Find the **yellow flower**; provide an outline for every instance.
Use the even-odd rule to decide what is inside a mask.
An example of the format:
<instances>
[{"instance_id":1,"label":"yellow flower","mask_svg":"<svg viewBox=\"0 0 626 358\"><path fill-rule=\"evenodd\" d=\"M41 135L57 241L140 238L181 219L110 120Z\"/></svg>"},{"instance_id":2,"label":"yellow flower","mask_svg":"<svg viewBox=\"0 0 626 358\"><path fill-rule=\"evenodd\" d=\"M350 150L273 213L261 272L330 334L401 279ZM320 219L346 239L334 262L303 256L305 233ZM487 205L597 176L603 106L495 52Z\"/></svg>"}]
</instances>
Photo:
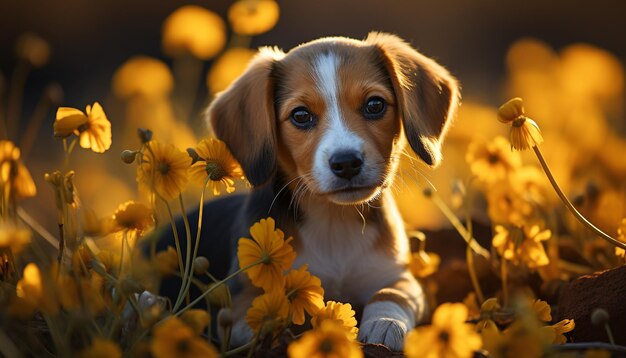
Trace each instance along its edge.
<instances>
[{"instance_id":1,"label":"yellow flower","mask_svg":"<svg viewBox=\"0 0 626 358\"><path fill-rule=\"evenodd\" d=\"M38 68L43 66L48 62L50 55L50 46L47 41L35 34L31 33L24 33L16 40L16 55L20 58L26 61L33 66Z\"/></svg>"},{"instance_id":2,"label":"yellow flower","mask_svg":"<svg viewBox=\"0 0 626 358\"><path fill-rule=\"evenodd\" d=\"M20 150L15 146L13 142L5 140L0 140L0 185L3 190L2 195L9 195L16 198L29 197L36 195L36 187L29 171L20 160Z\"/></svg>"},{"instance_id":3,"label":"yellow flower","mask_svg":"<svg viewBox=\"0 0 626 358\"><path fill-rule=\"evenodd\" d=\"M262 328L263 328L261 333L270 332L286 323L289 312L289 305L286 295L281 291L274 291L257 297L253 300L251 308L247 312L246 320L251 329L256 333Z\"/></svg>"},{"instance_id":4,"label":"yellow flower","mask_svg":"<svg viewBox=\"0 0 626 358\"><path fill-rule=\"evenodd\" d=\"M468 316L468 311L464 304L458 303L444 303L438 307L434 313L432 321L432 325L419 327L409 332L405 338L404 347L404 352L407 358L420 357L430 358L441 357L456 357L460 358L467 357L472 357L474 352L480 348L482 343L481 335L476 333L472 324L465 323Z\"/></svg>"},{"instance_id":5,"label":"yellow flower","mask_svg":"<svg viewBox=\"0 0 626 358\"><path fill-rule=\"evenodd\" d=\"M95 338L89 347L83 350L80 354L80 358L122 358L122 352L119 346L113 342L103 339L99 338Z\"/></svg>"},{"instance_id":6,"label":"yellow flower","mask_svg":"<svg viewBox=\"0 0 626 358\"><path fill-rule=\"evenodd\" d=\"M410 254L409 268L412 274L417 277L423 278L433 274L438 270L441 259L436 253L428 252L421 250L416 251Z\"/></svg>"},{"instance_id":7,"label":"yellow flower","mask_svg":"<svg viewBox=\"0 0 626 358\"><path fill-rule=\"evenodd\" d=\"M211 320L210 314L206 310L198 309L191 309L186 311L181 315L180 319L186 324L193 329L196 334L200 335L208 325Z\"/></svg>"},{"instance_id":8,"label":"yellow flower","mask_svg":"<svg viewBox=\"0 0 626 358\"><path fill-rule=\"evenodd\" d=\"M513 149L520 150L524 150L542 143L543 139L538 125L531 119L525 116L524 108L522 99L518 97L510 100L501 106L498 111L498 120L504 123L511 123L512 125L510 133L511 144Z\"/></svg>"},{"instance_id":9,"label":"yellow flower","mask_svg":"<svg viewBox=\"0 0 626 358\"><path fill-rule=\"evenodd\" d=\"M220 195L220 182L225 188L227 193L231 193L235 190L234 183L234 179L243 179L244 176L242 168L229 151L224 142L214 138L203 139L193 151L197 154L197 158L191 158L195 160L190 169L190 176L199 184L203 186L208 176L208 187L211 188L214 195Z\"/></svg>"},{"instance_id":10,"label":"yellow flower","mask_svg":"<svg viewBox=\"0 0 626 358\"><path fill-rule=\"evenodd\" d=\"M326 320L314 329L306 332L300 339L292 343L288 347L287 352L289 358L323 358L327 357L356 358L363 357L363 353L358 344L351 338L346 333L338 323Z\"/></svg>"},{"instance_id":11,"label":"yellow flower","mask_svg":"<svg viewBox=\"0 0 626 358\"><path fill-rule=\"evenodd\" d=\"M144 153L144 157L138 168L138 172L137 179L139 183L144 185L148 188L154 190L165 199L172 199L179 195L186 185L188 181L188 170L191 160L187 154L179 150L172 145L152 141L146 145L150 148Z\"/></svg>"},{"instance_id":12,"label":"yellow flower","mask_svg":"<svg viewBox=\"0 0 626 358\"><path fill-rule=\"evenodd\" d=\"M179 319L175 317L170 317L161 324L153 327L153 337L150 343L150 350L154 358L168 358L175 357L179 358L190 357L205 357L209 358L218 357L218 353L216 349L199 336L188 326Z\"/></svg>"},{"instance_id":13,"label":"yellow flower","mask_svg":"<svg viewBox=\"0 0 626 358\"><path fill-rule=\"evenodd\" d=\"M10 249L12 253L17 254L21 252L31 241L31 233L28 229L19 227L12 223L3 220L0 224L0 252L6 249Z\"/></svg>"},{"instance_id":14,"label":"yellow flower","mask_svg":"<svg viewBox=\"0 0 626 358\"><path fill-rule=\"evenodd\" d=\"M284 239L284 233L279 229L275 229L275 221L272 218L262 219L250 228L250 233L253 239L245 238L240 238L238 248L238 256L240 268L245 267L263 259L263 263L253 266L246 271L253 285L263 288L266 292L270 292L278 290L283 291L284 285L284 279L283 272L289 269L295 259L296 254L289 243L293 238Z\"/></svg>"},{"instance_id":15,"label":"yellow flower","mask_svg":"<svg viewBox=\"0 0 626 358\"><path fill-rule=\"evenodd\" d=\"M224 90L237 78L243 73L251 59L256 55L256 51L246 48L235 47L229 49L223 53L220 57L216 59L207 75L206 83L210 93L214 95Z\"/></svg>"},{"instance_id":16,"label":"yellow flower","mask_svg":"<svg viewBox=\"0 0 626 358\"><path fill-rule=\"evenodd\" d=\"M334 321L340 324L346 332L348 336L351 340L355 340L358 335L357 321L355 317L355 312L349 303L345 304L333 301L328 301L325 306L317 312L315 316L311 319L311 323L314 328L320 326L322 322L329 320Z\"/></svg>"},{"instance_id":17,"label":"yellow flower","mask_svg":"<svg viewBox=\"0 0 626 358\"><path fill-rule=\"evenodd\" d=\"M138 235L142 235L147 230L154 226L155 222L152 209L141 203L133 201L129 201L120 205L113 215L113 219L116 226L116 231L123 230L127 230L137 234Z\"/></svg>"},{"instance_id":18,"label":"yellow flower","mask_svg":"<svg viewBox=\"0 0 626 358\"><path fill-rule=\"evenodd\" d=\"M626 218L625 218L621 221L620 225L617 230L618 238L618 240L622 242L626 242ZM615 248L615 255L624 258L626 257L625 253L626 251L623 249L616 247Z\"/></svg>"},{"instance_id":19,"label":"yellow flower","mask_svg":"<svg viewBox=\"0 0 626 358\"><path fill-rule=\"evenodd\" d=\"M310 315L315 315L318 311L324 307L324 291L321 285L321 281L318 277L314 276L307 272L308 266L304 265L299 269L290 271L285 278L285 291L290 302L290 310L293 315L292 320L294 324L300 325L304 324L305 320L304 310Z\"/></svg>"},{"instance_id":20,"label":"yellow flower","mask_svg":"<svg viewBox=\"0 0 626 358\"><path fill-rule=\"evenodd\" d=\"M552 319L551 312L551 308L546 301L544 301L537 299L538 300L534 300L532 304L532 308L536 314L538 319L541 321L546 322L550 322Z\"/></svg>"},{"instance_id":21,"label":"yellow flower","mask_svg":"<svg viewBox=\"0 0 626 358\"><path fill-rule=\"evenodd\" d=\"M58 313L59 307L57 298L53 288L50 284L48 277L44 277L38 266L34 263L30 263L24 268L22 277L18 282L16 288L16 295L21 301L17 304L22 304L31 308L36 308L45 313L54 315ZM57 268L53 267L47 271L51 277L56 276Z\"/></svg>"},{"instance_id":22,"label":"yellow flower","mask_svg":"<svg viewBox=\"0 0 626 358\"><path fill-rule=\"evenodd\" d=\"M542 241L548 240L551 236L551 230L541 230L538 225L526 226L522 228L515 228L511 231L507 230L504 226L498 225L495 228L496 233L493 238L492 243L503 258L516 264L523 262L530 268L536 268L549 264L549 259L545 251Z\"/></svg>"},{"instance_id":23,"label":"yellow flower","mask_svg":"<svg viewBox=\"0 0 626 358\"><path fill-rule=\"evenodd\" d=\"M228 19L235 33L246 35L257 35L268 31L275 26L279 17L279 5L273 0L241 0L233 3L228 10Z\"/></svg>"},{"instance_id":24,"label":"yellow flower","mask_svg":"<svg viewBox=\"0 0 626 358\"><path fill-rule=\"evenodd\" d=\"M162 41L163 51L168 55L172 57L181 57L189 54L203 60L209 59L219 53L226 43L226 39L225 26L224 22L217 14L199 6L191 5L187 5L179 8L167 17L163 24L162 33Z\"/></svg>"},{"instance_id":25,"label":"yellow flower","mask_svg":"<svg viewBox=\"0 0 626 358\"><path fill-rule=\"evenodd\" d=\"M480 181L491 184L497 181L505 179L510 173L521 166L521 158L519 153L511 151L509 143L504 137L498 136L491 141L486 143L482 142L474 142L470 143L466 156L466 160L470 166L471 171Z\"/></svg>"},{"instance_id":26,"label":"yellow flower","mask_svg":"<svg viewBox=\"0 0 626 358\"><path fill-rule=\"evenodd\" d=\"M554 330L555 337L552 343L555 344L563 344L567 342L567 338L563 334L572 331L575 327L575 323L573 319L565 319L560 321L549 327Z\"/></svg>"},{"instance_id":27,"label":"yellow flower","mask_svg":"<svg viewBox=\"0 0 626 358\"><path fill-rule=\"evenodd\" d=\"M172 246L168 246L167 250L156 253L153 263L156 269L161 276L167 276L173 274L177 269L179 264L177 252Z\"/></svg>"},{"instance_id":28,"label":"yellow flower","mask_svg":"<svg viewBox=\"0 0 626 358\"><path fill-rule=\"evenodd\" d=\"M488 205L488 215L492 222L496 224L509 224L517 226L521 226L525 224L532 218L533 212L533 206L524 198L520 192L516 191L509 181L501 181L492 184L486 194Z\"/></svg>"},{"instance_id":29,"label":"yellow flower","mask_svg":"<svg viewBox=\"0 0 626 358\"><path fill-rule=\"evenodd\" d=\"M110 148L112 141L111 128L111 124L107 118L101 106L98 102L94 102L93 106L87 105L86 110L86 114L77 109L68 107L62 107L58 108L54 125L54 135L63 138L73 134L78 135L80 146L85 149L90 149L97 153L102 153Z\"/></svg>"},{"instance_id":30,"label":"yellow flower","mask_svg":"<svg viewBox=\"0 0 626 358\"><path fill-rule=\"evenodd\" d=\"M172 90L174 83L174 79L168 66L160 60L145 56L135 56L126 61L121 67L116 70L113 78L112 85L114 94L119 98L130 99L134 97L141 97L153 99L158 99L168 95Z\"/></svg>"}]
</instances>

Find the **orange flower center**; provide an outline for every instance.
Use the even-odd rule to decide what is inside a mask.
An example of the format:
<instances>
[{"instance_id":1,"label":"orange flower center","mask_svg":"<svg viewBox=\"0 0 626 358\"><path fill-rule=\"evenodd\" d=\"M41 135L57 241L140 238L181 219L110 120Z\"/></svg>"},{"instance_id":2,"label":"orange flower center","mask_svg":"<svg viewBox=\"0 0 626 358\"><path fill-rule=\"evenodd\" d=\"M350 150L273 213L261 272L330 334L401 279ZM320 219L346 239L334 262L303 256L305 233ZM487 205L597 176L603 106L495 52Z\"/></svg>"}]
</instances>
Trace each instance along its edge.
<instances>
[{"instance_id":1,"label":"orange flower center","mask_svg":"<svg viewBox=\"0 0 626 358\"><path fill-rule=\"evenodd\" d=\"M223 177L227 175L226 171L222 168L222 166L215 162L209 161L207 159L207 163L205 169L211 181L218 181L222 179Z\"/></svg>"},{"instance_id":2,"label":"orange flower center","mask_svg":"<svg viewBox=\"0 0 626 358\"><path fill-rule=\"evenodd\" d=\"M164 162L160 162L157 166L157 170L160 174L164 175L168 174L169 170L170 170L170 166L169 164Z\"/></svg>"},{"instance_id":3,"label":"orange flower center","mask_svg":"<svg viewBox=\"0 0 626 358\"><path fill-rule=\"evenodd\" d=\"M329 354L333 352L333 343L330 338L326 338L320 342L319 347L319 351L324 354Z\"/></svg>"},{"instance_id":4,"label":"orange flower center","mask_svg":"<svg viewBox=\"0 0 626 358\"><path fill-rule=\"evenodd\" d=\"M441 331L439 334L438 338L442 343L446 344L449 342L450 338L450 336L448 332L446 331Z\"/></svg>"}]
</instances>

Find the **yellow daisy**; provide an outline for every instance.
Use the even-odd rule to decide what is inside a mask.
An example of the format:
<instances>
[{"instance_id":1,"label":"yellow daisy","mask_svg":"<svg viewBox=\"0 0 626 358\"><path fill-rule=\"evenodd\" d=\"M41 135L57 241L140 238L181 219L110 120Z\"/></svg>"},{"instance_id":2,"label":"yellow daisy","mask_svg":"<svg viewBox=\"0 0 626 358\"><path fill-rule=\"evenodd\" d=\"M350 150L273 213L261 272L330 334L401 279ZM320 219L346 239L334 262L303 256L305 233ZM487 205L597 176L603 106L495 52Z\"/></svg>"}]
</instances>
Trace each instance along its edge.
<instances>
[{"instance_id":1,"label":"yellow daisy","mask_svg":"<svg viewBox=\"0 0 626 358\"><path fill-rule=\"evenodd\" d=\"M253 300L251 308L247 312L246 320L248 324L254 332L258 332L263 327L262 333L270 332L286 323L289 312L289 304L286 296L280 291L275 291L259 296Z\"/></svg>"},{"instance_id":2,"label":"yellow daisy","mask_svg":"<svg viewBox=\"0 0 626 358\"><path fill-rule=\"evenodd\" d=\"M167 17L163 24L162 31L162 44L164 52L171 57L182 57L186 55L191 55L203 60L206 60L214 56L221 51L226 42L226 30L224 22L219 15L202 7L194 5L187 5L179 8Z\"/></svg>"},{"instance_id":3,"label":"yellow daisy","mask_svg":"<svg viewBox=\"0 0 626 358\"><path fill-rule=\"evenodd\" d=\"M113 219L117 230L126 230L134 232L141 235L147 230L154 226L155 222L152 209L145 205L134 201L129 201L120 205L113 215Z\"/></svg>"},{"instance_id":4,"label":"yellow daisy","mask_svg":"<svg viewBox=\"0 0 626 358\"><path fill-rule=\"evenodd\" d=\"M328 320L335 321L341 324L350 339L355 340L358 335L357 321L355 317L355 312L349 303L345 304L333 301L328 301L325 306L317 312L311 320L311 323L314 328L320 326L322 322Z\"/></svg>"},{"instance_id":5,"label":"yellow daisy","mask_svg":"<svg viewBox=\"0 0 626 358\"><path fill-rule=\"evenodd\" d=\"M161 196L166 199L172 199L179 195L186 185L188 181L188 171L191 160L187 154L179 150L172 145L151 141L146 145L150 148L144 153L144 157L138 168L138 172L137 179L139 183L150 189L154 189Z\"/></svg>"},{"instance_id":6,"label":"yellow daisy","mask_svg":"<svg viewBox=\"0 0 626 358\"><path fill-rule=\"evenodd\" d=\"M218 357L218 353L216 349L199 336L188 326L179 319L175 317L170 317L164 322L153 329L153 337L150 343L150 350L154 358L166 358L175 357L179 358L190 357L205 357L209 358Z\"/></svg>"},{"instance_id":7,"label":"yellow daisy","mask_svg":"<svg viewBox=\"0 0 626 358\"><path fill-rule=\"evenodd\" d=\"M482 344L481 336L474 330L474 325L465 323L469 314L466 306L460 303L444 303L437 308L433 316L432 325L419 327L409 332L405 338L404 347L404 352L407 358L421 357L428 358L446 357L455 358L468 358L473 356L474 352L480 348Z\"/></svg>"},{"instance_id":8,"label":"yellow daisy","mask_svg":"<svg viewBox=\"0 0 626 358\"><path fill-rule=\"evenodd\" d=\"M284 240L284 233L279 229L275 229L275 221L272 218L262 219L250 228L250 233L253 239L245 238L240 238L238 248L238 255L239 263L241 268L251 265L261 260L264 262L245 270L253 285L263 288L267 292L283 290L285 281L283 273L291 267L296 256L296 254L289 243L293 239L291 238Z\"/></svg>"},{"instance_id":9,"label":"yellow daisy","mask_svg":"<svg viewBox=\"0 0 626 358\"><path fill-rule=\"evenodd\" d=\"M298 340L289 345L287 351L289 358L322 358L329 357L356 358L363 357L363 353L359 346L353 339L349 338L344 329L336 322L327 320L323 322L316 328L307 332Z\"/></svg>"},{"instance_id":10,"label":"yellow daisy","mask_svg":"<svg viewBox=\"0 0 626 358\"><path fill-rule=\"evenodd\" d=\"M194 161L190 169L190 176L199 184L203 186L208 176L208 187L211 188L214 195L220 195L220 183L224 186L227 193L231 193L235 190L234 183L234 179L244 179L243 170L227 148L225 143L215 138L209 138L202 140L194 150L190 152Z\"/></svg>"},{"instance_id":11,"label":"yellow daisy","mask_svg":"<svg viewBox=\"0 0 626 358\"><path fill-rule=\"evenodd\" d=\"M511 123L512 125L510 133L510 137L512 148L516 150L524 150L541 144L543 140L539 127L533 120L525 116L525 113L522 99L518 97L510 100L501 106L498 111L498 120L504 123Z\"/></svg>"},{"instance_id":12,"label":"yellow daisy","mask_svg":"<svg viewBox=\"0 0 626 358\"><path fill-rule=\"evenodd\" d=\"M305 323L305 311L310 315L315 315L320 309L324 307L324 291L321 285L321 281L318 277L314 276L307 272L308 266L304 265L299 269L290 271L286 276L285 291L290 302L290 309L292 316L292 321L294 324L301 325Z\"/></svg>"},{"instance_id":13,"label":"yellow daisy","mask_svg":"<svg viewBox=\"0 0 626 358\"><path fill-rule=\"evenodd\" d=\"M110 148L112 142L111 125L102 107L97 101L92 105L87 105L86 110L86 114L77 109L68 107L62 107L58 108L54 125L54 135L58 137L66 137L75 133L79 138L79 143L82 148L89 149L97 153L102 153Z\"/></svg>"},{"instance_id":14,"label":"yellow daisy","mask_svg":"<svg viewBox=\"0 0 626 358\"><path fill-rule=\"evenodd\" d=\"M228 19L235 33L246 35L257 35L268 31L275 26L279 17L279 7L275 0L240 0L232 4L228 11Z\"/></svg>"},{"instance_id":15,"label":"yellow daisy","mask_svg":"<svg viewBox=\"0 0 626 358\"><path fill-rule=\"evenodd\" d=\"M471 172L481 181L490 184L506 178L512 171L521 166L521 158L519 153L511 151L509 143L504 137L499 136L488 142L472 142L469 146L466 156L466 160L470 166Z\"/></svg>"},{"instance_id":16,"label":"yellow daisy","mask_svg":"<svg viewBox=\"0 0 626 358\"><path fill-rule=\"evenodd\" d=\"M0 140L0 187L2 187L2 195L18 198L36 196L36 187L30 173L20 159L21 153L19 149L15 146L13 142L6 140Z\"/></svg>"},{"instance_id":17,"label":"yellow daisy","mask_svg":"<svg viewBox=\"0 0 626 358\"><path fill-rule=\"evenodd\" d=\"M525 263L530 268L536 268L549 264L549 259L545 251L542 241L548 240L551 236L551 230L543 230L537 225L533 225L529 227L515 228L510 231L498 224L495 228L496 233L493 238L492 243L503 258L517 265L521 262Z\"/></svg>"}]
</instances>

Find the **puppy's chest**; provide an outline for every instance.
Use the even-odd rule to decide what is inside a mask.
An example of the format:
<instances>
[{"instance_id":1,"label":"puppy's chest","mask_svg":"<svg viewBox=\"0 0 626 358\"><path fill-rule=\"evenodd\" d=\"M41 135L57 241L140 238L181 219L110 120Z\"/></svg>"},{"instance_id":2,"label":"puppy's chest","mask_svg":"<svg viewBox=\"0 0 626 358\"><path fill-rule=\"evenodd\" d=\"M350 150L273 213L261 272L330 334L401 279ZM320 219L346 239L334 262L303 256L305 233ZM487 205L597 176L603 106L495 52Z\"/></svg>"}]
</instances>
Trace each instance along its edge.
<instances>
[{"instance_id":1,"label":"puppy's chest","mask_svg":"<svg viewBox=\"0 0 626 358\"><path fill-rule=\"evenodd\" d=\"M300 243L294 267L299 268L302 264L307 264L311 273L320 278L324 289L326 300L334 300L356 304L365 304L375 292L394 281L402 273L402 268L393 255L378 249L376 244L380 239L381 231L374 225L363 226L362 222L348 222L336 219L329 222L320 222L306 221L299 229L298 239Z\"/></svg>"}]
</instances>

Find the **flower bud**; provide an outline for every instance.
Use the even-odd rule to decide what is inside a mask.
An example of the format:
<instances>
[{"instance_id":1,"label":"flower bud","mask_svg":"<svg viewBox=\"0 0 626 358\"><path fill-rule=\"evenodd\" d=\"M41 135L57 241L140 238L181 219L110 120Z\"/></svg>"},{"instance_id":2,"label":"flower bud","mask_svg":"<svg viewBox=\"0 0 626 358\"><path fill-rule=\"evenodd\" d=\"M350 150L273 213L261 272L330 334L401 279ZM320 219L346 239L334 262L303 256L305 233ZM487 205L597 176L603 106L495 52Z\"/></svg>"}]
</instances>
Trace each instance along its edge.
<instances>
[{"instance_id":1,"label":"flower bud","mask_svg":"<svg viewBox=\"0 0 626 358\"><path fill-rule=\"evenodd\" d=\"M152 135L153 135L152 131L148 129L138 128L137 130L139 138L143 144L147 143L148 142L152 139Z\"/></svg>"},{"instance_id":2,"label":"flower bud","mask_svg":"<svg viewBox=\"0 0 626 358\"><path fill-rule=\"evenodd\" d=\"M46 99L51 105L56 106L57 106L62 103L64 97L64 93L62 87L57 83L52 83L47 86L44 90L44 95Z\"/></svg>"},{"instance_id":3,"label":"flower bud","mask_svg":"<svg viewBox=\"0 0 626 358\"><path fill-rule=\"evenodd\" d=\"M230 308L223 308L218 312L217 319L219 325L224 328L232 326L234 319L232 311Z\"/></svg>"},{"instance_id":4,"label":"flower bud","mask_svg":"<svg viewBox=\"0 0 626 358\"><path fill-rule=\"evenodd\" d=\"M197 153L194 148L187 148L187 152L192 159L192 165L194 164L201 159Z\"/></svg>"},{"instance_id":5,"label":"flower bud","mask_svg":"<svg viewBox=\"0 0 626 358\"><path fill-rule=\"evenodd\" d=\"M194 261L194 273L197 275L203 275L208 271L209 267L209 262L207 258L203 256L198 256Z\"/></svg>"},{"instance_id":6,"label":"flower bud","mask_svg":"<svg viewBox=\"0 0 626 358\"><path fill-rule=\"evenodd\" d=\"M44 177L45 181L46 181L52 184L52 185L59 186L61 185L63 181L63 177L61 173L58 171L54 171L56 172L49 173L45 173Z\"/></svg>"},{"instance_id":7,"label":"flower bud","mask_svg":"<svg viewBox=\"0 0 626 358\"><path fill-rule=\"evenodd\" d=\"M594 326L603 326L608 323L610 317L608 312L605 309L601 308L596 308L592 311L591 316L591 321Z\"/></svg>"},{"instance_id":8,"label":"flower bud","mask_svg":"<svg viewBox=\"0 0 626 358\"><path fill-rule=\"evenodd\" d=\"M128 150L124 150L121 154L121 158L124 163L128 164L132 164L135 160L138 152L136 151Z\"/></svg>"},{"instance_id":9,"label":"flower bud","mask_svg":"<svg viewBox=\"0 0 626 358\"><path fill-rule=\"evenodd\" d=\"M50 55L50 46L46 40L32 33L25 33L18 38L16 44L16 53L18 57L26 61L35 67L42 67L48 62Z\"/></svg>"}]
</instances>

